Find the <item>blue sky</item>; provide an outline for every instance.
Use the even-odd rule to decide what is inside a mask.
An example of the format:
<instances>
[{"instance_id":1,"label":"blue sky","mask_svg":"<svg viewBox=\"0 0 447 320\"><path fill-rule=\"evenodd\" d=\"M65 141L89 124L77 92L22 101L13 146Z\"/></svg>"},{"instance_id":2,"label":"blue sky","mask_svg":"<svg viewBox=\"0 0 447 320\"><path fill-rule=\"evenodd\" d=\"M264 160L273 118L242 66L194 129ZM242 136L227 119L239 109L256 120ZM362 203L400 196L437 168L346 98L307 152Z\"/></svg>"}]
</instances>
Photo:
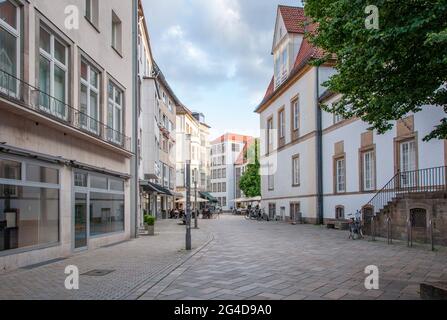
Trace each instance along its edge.
<instances>
[{"instance_id":1,"label":"blue sky","mask_svg":"<svg viewBox=\"0 0 447 320\"><path fill-rule=\"evenodd\" d=\"M187 107L194 111L200 111L204 113L208 124L212 127L211 138L215 138L224 133L229 132L259 136L259 116L252 112L262 99L273 73L271 50L277 5L282 4L295 6L300 4L300 0L283 0L279 1L263 0L143 0L145 12L148 22L152 48L155 59L178 97Z\"/></svg>"}]
</instances>

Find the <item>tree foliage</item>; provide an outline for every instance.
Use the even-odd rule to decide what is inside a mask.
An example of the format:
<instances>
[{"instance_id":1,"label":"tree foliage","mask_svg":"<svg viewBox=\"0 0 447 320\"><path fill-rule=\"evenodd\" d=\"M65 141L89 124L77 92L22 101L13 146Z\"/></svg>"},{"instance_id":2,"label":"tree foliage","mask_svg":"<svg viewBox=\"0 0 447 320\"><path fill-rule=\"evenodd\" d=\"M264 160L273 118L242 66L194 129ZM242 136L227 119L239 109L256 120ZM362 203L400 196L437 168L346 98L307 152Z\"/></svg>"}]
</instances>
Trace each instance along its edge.
<instances>
[{"instance_id":1,"label":"tree foliage","mask_svg":"<svg viewBox=\"0 0 447 320\"><path fill-rule=\"evenodd\" d=\"M259 141L260 140L256 139L254 144L244 152L244 157L249 163L245 172L242 176L239 184L240 188L245 195L250 198L254 197L261 196L261 178L260 174L259 151Z\"/></svg>"},{"instance_id":2,"label":"tree foliage","mask_svg":"<svg viewBox=\"0 0 447 320\"><path fill-rule=\"evenodd\" d=\"M312 43L328 52L335 54L337 58L336 68L338 73L325 83L329 90L343 94L342 100L330 107L322 106L327 111L349 117L358 117L369 124L381 134L393 128L392 121L400 119L410 112L418 112L425 108L441 107L447 113L447 91L445 86L447 79L447 0L415 0L401 1L379 0L308 0L305 7L306 15L318 24L318 32L309 36ZM379 29L367 29L364 23L368 16L364 9L369 5L374 5L378 7ZM444 118L425 140L429 140L434 138L443 139L447 138L447 119ZM320 59L317 63L322 63L330 57L327 55L324 59Z\"/></svg>"}]
</instances>

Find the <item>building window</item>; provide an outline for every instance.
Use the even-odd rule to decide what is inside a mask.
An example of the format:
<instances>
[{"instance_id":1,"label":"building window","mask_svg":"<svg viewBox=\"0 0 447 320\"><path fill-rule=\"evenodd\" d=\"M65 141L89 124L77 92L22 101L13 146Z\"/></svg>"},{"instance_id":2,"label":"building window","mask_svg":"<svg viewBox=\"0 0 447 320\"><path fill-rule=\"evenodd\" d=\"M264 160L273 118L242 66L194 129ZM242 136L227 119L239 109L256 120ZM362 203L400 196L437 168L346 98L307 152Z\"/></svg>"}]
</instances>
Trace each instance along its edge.
<instances>
[{"instance_id":1,"label":"building window","mask_svg":"<svg viewBox=\"0 0 447 320\"><path fill-rule=\"evenodd\" d=\"M272 164L268 164L268 187L269 191L273 191L274 189L274 181L273 166Z\"/></svg>"},{"instance_id":2,"label":"building window","mask_svg":"<svg viewBox=\"0 0 447 320\"><path fill-rule=\"evenodd\" d=\"M108 127L109 125L108 134L108 139L113 142L120 144L124 143L123 138L123 92L111 81L109 81L108 92Z\"/></svg>"},{"instance_id":3,"label":"building window","mask_svg":"<svg viewBox=\"0 0 447 320\"><path fill-rule=\"evenodd\" d=\"M270 118L267 122L267 154L268 154L272 151L273 147L273 118Z\"/></svg>"},{"instance_id":4,"label":"building window","mask_svg":"<svg viewBox=\"0 0 447 320\"><path fill-rule=\"evenodd\" d=\"M120 54L122 54L122 23L121 21L114 11L112 11L112 47Z\"/></svg>"},{"instance_id":5,"label":"building window","mask_svg":"<svg viewBox=\"0 0 447 320\"><path fill-rule=\"evenodd\" d=\"M89 22L90 21L96 28L98 28L99 18L99 0L86 0L86 7L85 16Z\"/></svg>"},{"instance_id":6,"label":"building window","mask_svg":"<svg viewBox=\"0 0 447 320\"><path fill-rule=\"evenodd\" d=\"M226 168L222 169L222 178L225 179L226 179L226 169L224 169Z\"/></svg>"},{"instance_id":7,"label":"building window","mask_svg":"<svg viewBox=\"0 0 447 320\"><path fill-rule=\"evenodd\" d=\"M300 159L299 155L292 157L292 182L293 186L299 186L300 184Z\"/></svg>"},{"instance_id":8,"label":"building window","mask_svg":"<svg viewBox=\"0 0 447 320\"><path fill-rule=\"evenodd\" d=\"M285 114L284 110L281 110L279 113L279 138L282 139L285 137Z\"/></svg>"},{"instance_id":9,"label":"building window","mask_svg":"<svg viewBox=\"0 0 447 320\"><path fill-rule=\"evenodd\" d=\"M68 87L68 48L47 29L41 25L40 30L40 46L39 51L40 55L39 66L39 87L40 91L39 102L40 108L44 111L49 113L56 117L64 120L68 119L67 97Z\"/></svg>"},{"instance_id":10,"label":"building window","mask_svg":"<svg viewBox=\"0 0 447 320\"><path fill-rule=\"evenodd\" d=\"M86 239L87 221L89 221L90 236L96 236L105 235L111 233L124 231L124 206L125 199L124 192L125 188L124 184L124 180L109 176L76 171L74 174L74 181L76 196L76 230L83 230L82 235L85 239L81 242L86 246ZM80 198L81 193L86 196ZM91 204L87 209L87 203ZM75 247L80 247L79 243ZM89 184L85 183L89 180ZM82 216L78 215L82 212ZM75 238L78 238L78 233Z\"/></svg>"},{"instance_id":11,"label":"building window","mask_svg":"<svg viewBox=\"0 0 447 320\"><path fill-rule=\"evenodd\" d=\"M375 189L375 155L373 150L362 153L362 170L363 190L366 191L370 191Z\"/></svg>"},{"instance_id":12,"label":"building window","mask_svg":"<svg viewBox=\"0 0 447 320\"><path fill-rule=\"evenodd\" d=\"M226 188L226 183L222 183L222 192L226 192L227 191Z\"/></svg>"},{"instance_id":13,"label":"building window","mask_svg":"<svg viewBox=\"0 0 447 320\"><path fill-rule=\"evenodd\" d=\"M4 159L0 159L0 252L10 250L35 247L56 244L59 240L59 224L60 220L59 203L60 192L59 177L59 169L52 168L29 162L23 162ZM26 168L26 174L22 176L22 168Z\"/></svg>"},{"instance_id":14,"label":"building window","mask_svg":"<svg viewBox=\"0 0 447 320\"><path fill-rule=\"evenodd\" d=\"M300 127L300 121L299 104L299 100L298 98L293 101L292 102L292 113L293 125L293 129L294 131L298 131Z\"/></svg>"},{"instance_id":15,"label":"building window","mask_svg":"<svg viewBox=\"0 0 447 320\"><path fill-rule=\"evenodd\" d=\"M20 47L21 40L20 39L20 10L15 4L10 1L1 1L0 4L0 91L8 90L8 94L14 96L18 93L18 83L15 78L20 78L20 59L19 52L21 52Z\"/></svg>"},{"instance_id":16,"label":"building window","mask_svg":"<svg viewBox=\"0 0 447 320\"><path fill-rule=\"evenodd\" d=\"M343 206L338 206L336 207L335 218L338 219L344 219L345 217L345 210Z\"/></svg>"},{"instance_id":17,"label":"building window","mask_svg":"<svg viewBox=\"0 0 447 320\"><path fill-rule=\"evenodd\" d=\"M100 80L100 75L98 71L84 60L82 60L81 63L80 104L81 110L80 119L80 123L83 128L97 134L99 133L99 121L100 117L99 114Z\"/></svg>"},{"instance_id":18,"label":"building window","mask_svg":"<svg viewBox=\"0 0 447 320\"><path fill-rule=\"evenodd\" d=\"M417 169L416 160L416 143L414 139L409 141L401 142L400 145L400 161L401 183L401 187L409 187L417 183L413 177L412 171L414 171Z\"/></svg>"},{"instance_id":19,"label":"building window","mask_svg":"<svg viewBox=\"0 0 447 320\"><path fill-rule=\"evenodd\" d=\"M341 159L336 159L335 163L336 175L336 193L342 193L346 191L346 175L345 158L339 158Z\"/></svg>"},{"instance_id":20,"label":"building window","mask_svg":"<svg viewBox=\"0 0 447 320\"><path fill-rule=\"evenodd\" d=\"M227 205L227 199L228 198L224 197L222 199L222 207L228 206Z\"/></svg>"}]
</instances>

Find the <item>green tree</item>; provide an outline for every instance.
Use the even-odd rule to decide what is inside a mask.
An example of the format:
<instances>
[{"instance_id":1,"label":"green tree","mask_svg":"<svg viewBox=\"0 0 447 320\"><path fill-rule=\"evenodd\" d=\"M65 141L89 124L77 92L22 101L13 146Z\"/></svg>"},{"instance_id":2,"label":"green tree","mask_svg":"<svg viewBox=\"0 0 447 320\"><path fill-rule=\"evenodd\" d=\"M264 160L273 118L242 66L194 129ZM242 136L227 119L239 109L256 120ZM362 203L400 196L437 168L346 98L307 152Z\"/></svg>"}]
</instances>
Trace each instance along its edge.
<instances>
[{"instance_id":1,"label":"green tree","mask_svg":"<svg viewBox=\"0 0 447 320\"><path fill-rule=\"evenodd\" d=\"M447 112L447 92L445 84L447 80L447 0L422 0L400 1L378 0L307 0L305 7L306 15L319 25L317 32L308 35L312 43L337 57L336 69L339 72L324 84L329 90L343 94L342 100L330 107L322 106L326 111L349 117L358 117L369 124L381 134L393 128L392 121L400 119L410 112L420 112L425 105L435 105ZM447 118L444 118L424 140L429 140L434 138L443 139L447 138ZM365 13L368 5L375 5L378 9L378 29L367 28L365 22L370 12ZM329 58L329 54L315 63L320 64Z\"/></svg>"},{"instance_id":2,"label":"green tree","mask_svg":"<svg viewBox=\"0 0 447 320\"><path fill-rule=\"evenodd\" d=\"M244 156L245 160L248 160L249 164L247 165L247 169L241 178L239 184L240 188L245 195L250 198L254 197L261 196L261 179L260 174L259 151L259 141L260 140L256 139L252 146L245 151Z\"/></svg>"}]
</instances>

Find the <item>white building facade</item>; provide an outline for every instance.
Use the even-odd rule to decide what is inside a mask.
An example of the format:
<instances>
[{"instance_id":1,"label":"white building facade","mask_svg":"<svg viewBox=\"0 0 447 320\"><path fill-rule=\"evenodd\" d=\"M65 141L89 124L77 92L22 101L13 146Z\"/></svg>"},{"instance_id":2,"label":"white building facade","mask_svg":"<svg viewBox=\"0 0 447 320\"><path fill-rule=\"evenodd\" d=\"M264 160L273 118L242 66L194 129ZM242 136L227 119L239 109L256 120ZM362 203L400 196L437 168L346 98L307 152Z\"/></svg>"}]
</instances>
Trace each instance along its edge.
<instances>
[{"instance_id":1,"label":"white building facade","mask_svg":"<svg viewBox=\"0 0 447 320\"><path fill-rule=\"evenodd\" d=\"M176 183L175 169L176 165L176 108L180 103L172 90L163 74L153 58L146 18L140 2L139 15L139 36L138 40L139 64L139 119L138 126L139 138L138 142L139 158L139 191L140 196L139 205L139 226L142 227L144 214L148 214L161 218L168 218L168 212L174 208Z\"/></svg>"},{"instance_id":2,"label":"white building facade","mask_svg":"<svg viewBox=\"0 0 447 320\"><path fill-rule=\"evenodd\" d=\"M176 125L177 125L176 136L176 179L177 193L182 194L184 200L186 195L186 167L187 161L190 161L191 167L191 187L194 188L194 182L196 182L198 192L205 193L209 192L210 178L210 149L209 134L210 126L206 124L205 117L202 113L190 111L186 106L180 104L177 108ZM181 202L178 207L183 207Z\"/></svg>"},{"instance_id":3,"label":"white building facade","mask_svg":"<svg viewBox=\"0 0 447 320\"><path fill-rule=\"evenodd\" d=\"M299 218L308 223L323 223L329 219L345 219L347 215L363 208L373 197L397 172L445 166L445 146L444 141L423 142L423 139L446 114L439 108L423 108L422 112L408 117L397 122L394 129L382 136L367 130L369 126L358 119L344 119L321 110L320 103L329 104L340 98L336 95L329 94L322 85L335 71L330 62L319 67L310 65L311 60L322 56L321 50L313 47L303 36L306 28L306 19L302 8L279 6L274 38L273 51L275 62L274 75L264 99L255 112L260 113L261 138L262 208L272 216L278 219L295 221ZM302 29L296 27L296 21L301 21ZM295 43L299 43L299 50L295 51ZM288 54L295 54L289 60Z\"/></svg>"},{"instance_id":4,"label":"white building facade","mask_svg":"<svg viewBox=\"0 0 447 320\"><path fill-rule=\"evenodd\" d=\"M3 271L70 255L77 251L95 248L129 239L135 232L135 216L131 214L132 204L131 193L135 147L133 117L135 106L134 73L136 40L128 36L136 32L137 2L81 0L67 1L37 0L33 1L9 0L0 2L0 139L2 143L0 149L0 270ZM67 20L67 12L74 15Z\"/></svg>"},{"instance_id":5,"label":"white building facade","mask_svg":"<svg viewBox=\"0 0 447 320\"><path fill-rule=\"evenodd\" d=\"M236 207L235 199L237 199L235 165L246 145L254 139L253 137L230 133L227 133L211 142L211 193L218 201L219 206L225 211L230 211Z\"/></svg>"}]
</instances>

